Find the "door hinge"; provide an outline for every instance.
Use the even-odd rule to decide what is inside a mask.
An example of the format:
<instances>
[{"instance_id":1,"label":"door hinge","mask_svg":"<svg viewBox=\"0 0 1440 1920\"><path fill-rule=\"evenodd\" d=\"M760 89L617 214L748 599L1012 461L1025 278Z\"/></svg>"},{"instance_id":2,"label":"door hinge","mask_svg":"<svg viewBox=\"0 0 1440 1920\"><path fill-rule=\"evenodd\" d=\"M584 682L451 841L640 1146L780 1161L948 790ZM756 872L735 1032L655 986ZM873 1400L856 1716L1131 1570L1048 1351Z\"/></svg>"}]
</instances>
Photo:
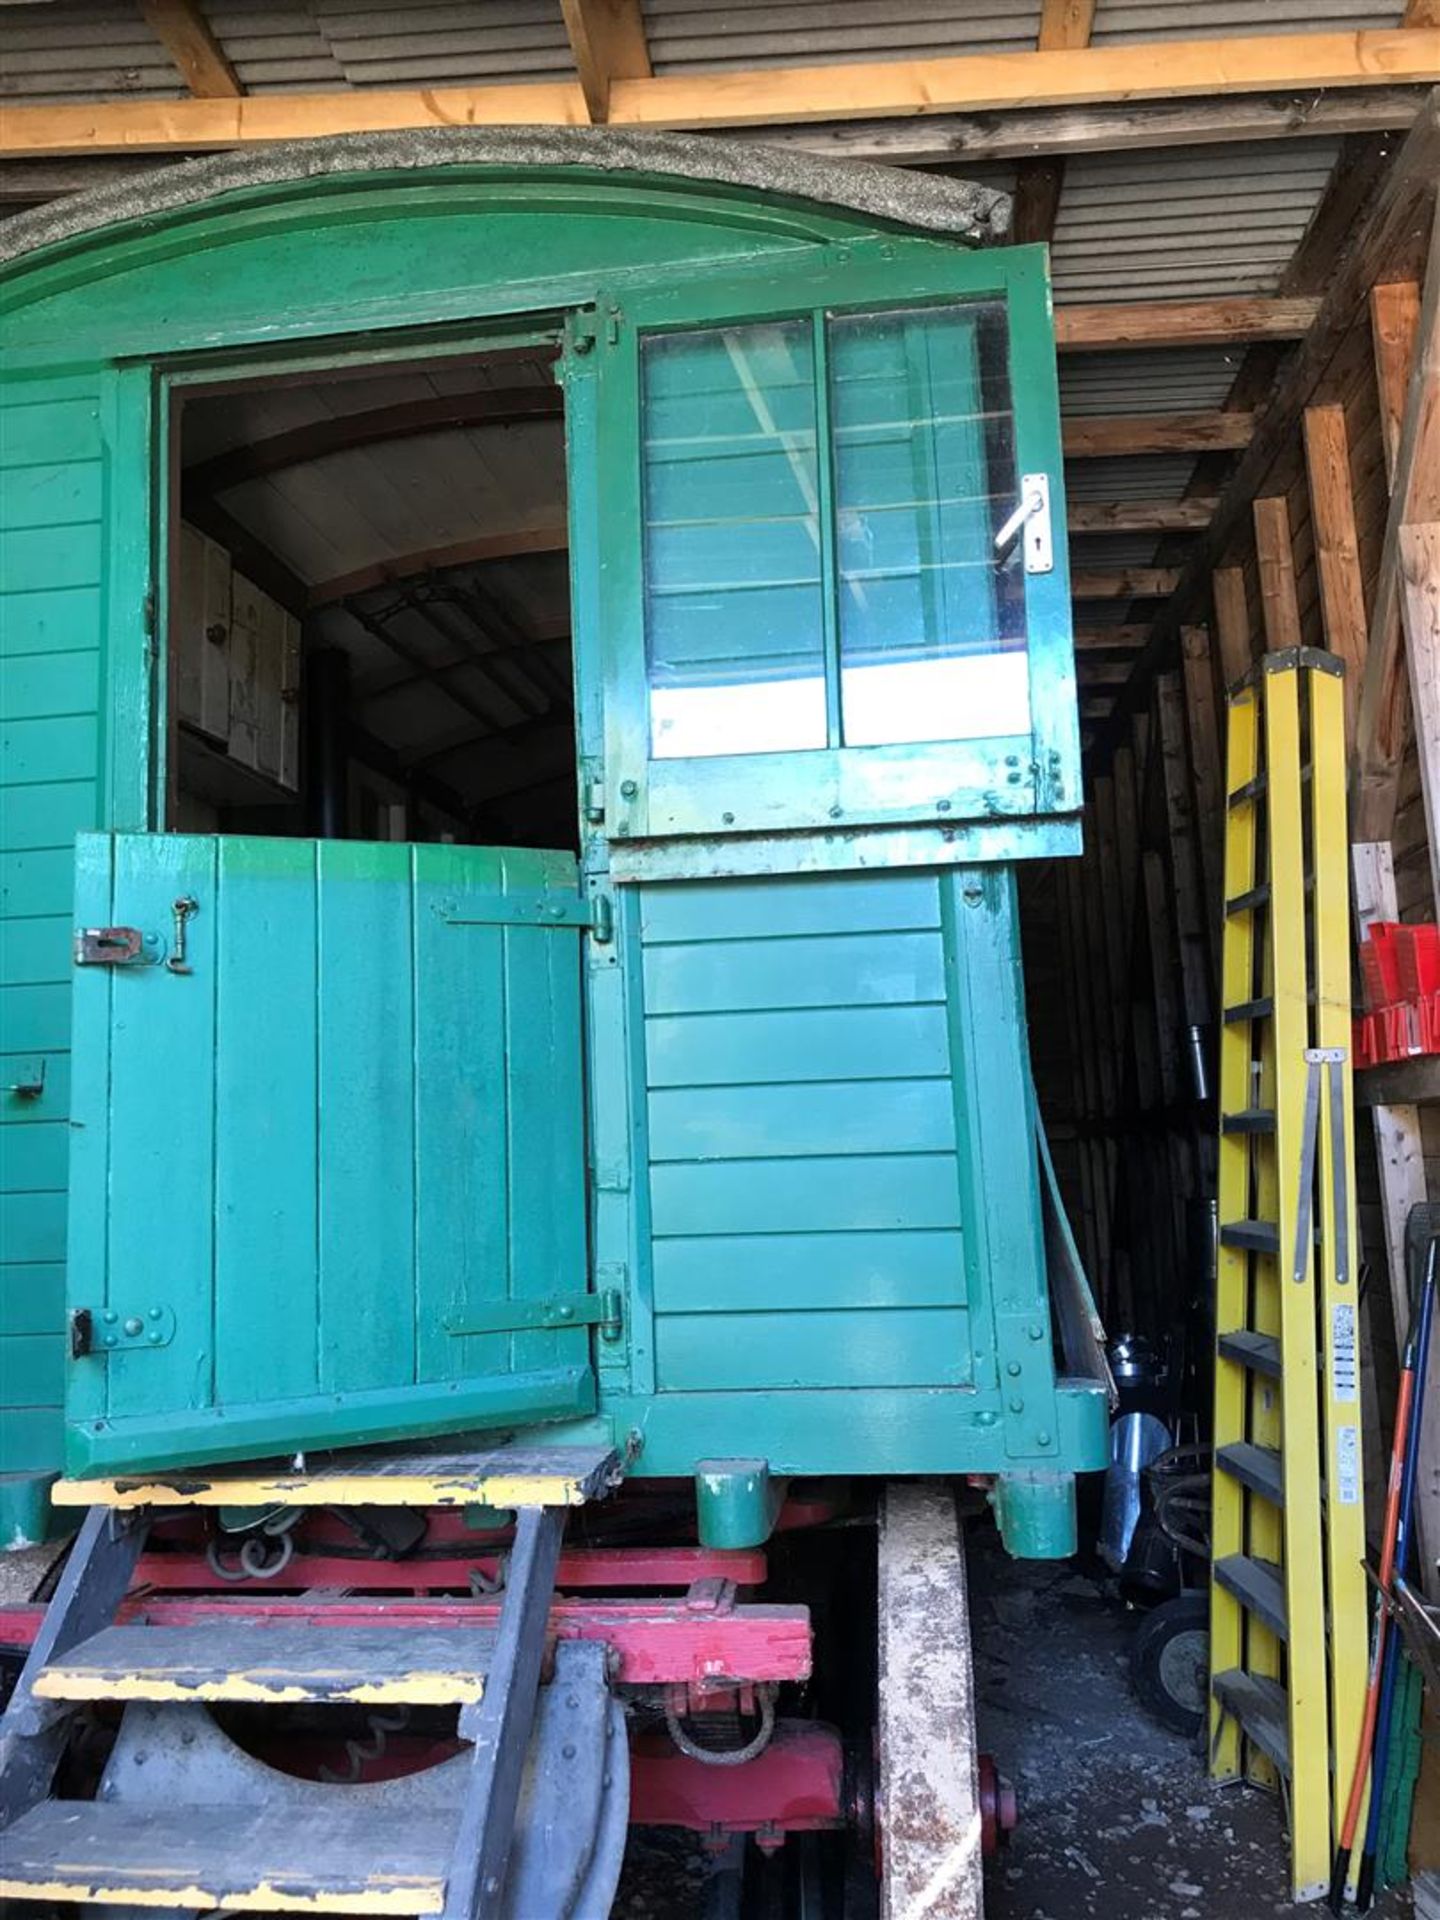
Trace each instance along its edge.
<instances>
[{"instance_id":1,"label":"door hinge","mask_svg":"<svg viewBox=\"0 0 1440 1920\"><path fill-rule=\"evenodd\" d=\"M583 356L593 351L597 337L597 317L593 309L579 309L570 314L566 323L567 344L572 353Z\"/></svg>"},{"instance_id":2,"label":"door hinge","mask_svg":"<svg viewBox=\"0 0 1440 1920\"><path fill-rule=\"evenodd\" d=\"M172 1308L160 1303L148 1303L128 1311L121 1308L94 1309L83 1307L71 1309L68 1318L71 1358L78 1358L120 1350L146 1350L168 1346L175 1339L176 1317Z\"/></svg>"},{"instance_id":3,"label":"door hinge","mask_svg":"<svg viewBox=\"0 0 1440 1920\"><path fill-rule=\"evenodd\" d=\"M591 931L599 942L610 939L613 923L611 904L607 896L597 895L592 899L540 889L505 891L479 889L437 906L436 910L447 926L515 926L562 930Z\"/></svg>"},{"instance_id":4,"label":"door hinge","mask_svg":"<svg viewBox=\"0 0 1440 1920\"><path fill-rule=\"evenodd\" d=\"M593 1324L604 1339L618 1339L623 1327L621 1294L617 1288L600 1291L558 1295L532 1300L506 1300L468 1309L455 1319L445 1321L446 1330L452 1337L531 1330L557 1330Z\"/></svg>"}]
</instances>

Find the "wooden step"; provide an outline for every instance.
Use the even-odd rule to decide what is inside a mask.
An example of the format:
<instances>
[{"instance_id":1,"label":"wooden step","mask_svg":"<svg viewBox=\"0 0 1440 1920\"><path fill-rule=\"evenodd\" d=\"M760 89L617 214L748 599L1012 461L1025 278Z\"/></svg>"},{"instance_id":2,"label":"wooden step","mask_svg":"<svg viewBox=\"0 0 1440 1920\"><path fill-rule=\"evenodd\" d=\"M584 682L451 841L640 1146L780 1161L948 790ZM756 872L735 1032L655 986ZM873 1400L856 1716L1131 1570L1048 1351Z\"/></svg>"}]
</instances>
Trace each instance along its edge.
<instances>
[{"instance_id":1,"label":"wooden step","mask_svg":"<svg viewBox=\"0 0 1440 1920\"><path fill-rule=\"evenodd\" d=\"M1278 1255L1280 1247L1278 1226L1274 1222L1242 1220L1223 1224L1220 1229L1220 1243L1226 1247L1274 1255Z\"/></svg>"},{"instance_id":2,"label":"wooden step","mask_svg":"<svg viewBox=\"0 0 1440 1920\"><path fill-rule=\"evenodd\" d=\"M1223 1710L1235 1718L1250 1741L1285 1775L1290 1769L1287 1698L1283 1686L1276 1680L1234 1669L1213 1676L1212 1691Z\"/></svg>"},{"instance_id":3,"label":"wooden step","mask_svg":"<svg viewBox=\"0 0 1440 1920\"><path fill-rule=\"evenodd\" d=\"M1214 1562L1214 1579L1245 1608L1281 1639L1286 1639L1288 1631L1282 1570L1272 1563L1237 1554Z\"/></svg>"},{"instance_id":4,"label":"wooden step","mask_svg":"<svg viewBox=\"0 0 1440 1920\"><path fill-rule=\"evenodd\" d=\"M413 1915L441 1912L456 1821L447 1815L347 1807L338 1787L334 1811L198 1806L155 1807L116 1802L47 1801L9 1827L0 1856L0 1897L163 1908Z\"/></svg>"},{"instance_id":5,"label":"wooden step","mask_svg":"<svg viewBox=\"0 0 1440 1920\"><path fill-rule=\"evenodd\" d=\"M462 1453L378 1453L373 1451L319 1455L303 1470L280 1463L247 1464L58 1481L50 1492L56 1504L122 1508L325 1506L354 1507L368 1505L416 1507L483 1505L498 1509L578 1505L606 1494L622 1477L617 1453L601 1446L548 1446L517 1443Z\"/></svg>"},{"instance_id":6,"label":"wooden step","mask_svg":"<svg viewBox=\"0 0 1440 1920\"><path fill-rule=\"evenodd\" d=\"M1281 1353L1278 1339L1274 1336L1247 1330L1236 1330L1220 1334L1218 1341L1218 1349L1221 1356L1256 1373L1277 1379L1281 1376Z\"/></svg>"},{"instance_id":7,"label":"wooden step","mask_svg":"<svg viewBox=\"0 0 1440 1920\"><path fill-rule=\"evenodd\" d=\"M237 1702L346 1702L367 1704L456 1705L480 1700L494 1644L494 1633L471 1628L273 1626L217 1623L200 1626L114 1626L103 1630L42 1670L33 1689L40 1697L73 1701L114 1700Z\"/></svg>"},{"instance_id":8,"label":"wooden step","mask_svg":"<svg viewBox=\"0 0 1440 1920\"><path fill-rule=\"evenodd\" d=\"M1216 1466L1230 1477L1278 1508L1284 1505L1284 1487L1281 1455L1278 1451L1248 1442L1239 1442L1221 1446L1216 1453Z\"/></svg>"},{"instance_id":9,"label":"wooden step","mask_svg":"<svg viewBox=\"0 0 1440 1920\"><path fill-rule=\"evenodd\" d=\"M1222 1116L1222 1131L1228 1135L1272 1134L1275 1130L1276 1118L1274 1108L1246 1108Z\"/></svg>"}]
</instances>

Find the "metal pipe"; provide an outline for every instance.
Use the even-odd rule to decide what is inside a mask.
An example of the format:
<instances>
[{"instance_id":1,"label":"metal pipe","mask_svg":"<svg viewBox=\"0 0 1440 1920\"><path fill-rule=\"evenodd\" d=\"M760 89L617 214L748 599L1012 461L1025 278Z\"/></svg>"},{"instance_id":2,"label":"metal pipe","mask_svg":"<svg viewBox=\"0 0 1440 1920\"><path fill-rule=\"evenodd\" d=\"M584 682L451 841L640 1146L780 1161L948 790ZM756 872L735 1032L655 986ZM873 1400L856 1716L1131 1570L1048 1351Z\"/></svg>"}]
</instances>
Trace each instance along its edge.
<instances>
[{"instance_id":1,"label":"metal pipe","mask_svg":"<svg viewBox=\"0 0 1440 1920\"><path fill-rule=\"evenodd\" d=\"M350 694L350 658L341 648L324 648L306 655L303 692L305 732L305 809L308 835L315 838L336 839L347 837L348 739Z\"/></svg>"}]
</instances>

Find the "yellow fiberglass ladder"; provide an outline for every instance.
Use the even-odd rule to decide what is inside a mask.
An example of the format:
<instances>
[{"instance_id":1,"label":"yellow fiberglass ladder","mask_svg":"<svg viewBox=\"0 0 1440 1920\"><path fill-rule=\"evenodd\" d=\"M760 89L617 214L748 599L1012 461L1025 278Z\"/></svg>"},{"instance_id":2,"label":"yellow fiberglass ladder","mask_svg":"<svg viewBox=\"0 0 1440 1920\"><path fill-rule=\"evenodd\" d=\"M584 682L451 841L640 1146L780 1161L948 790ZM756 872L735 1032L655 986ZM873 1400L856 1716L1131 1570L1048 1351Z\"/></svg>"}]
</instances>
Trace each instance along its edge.
<instances>
[{"instance_id":1,"label":"yellow fiberglass ladder","mask_svg":"<svg viewBox=\"0 0 1440 1920\"><path fill-rule=\"evenodd\" d=\"M1368 1610L1360 1440L1357 1261L1351 1183L1350 946L1343 668L1333 655L1300 648L1271 654L1229 692L1219 1095L1220 1113L1210 1663L1212 1775L1278 1785L1289 1810L1293 1898L1324 1895L1364 1709Z\"/></svg>"}]
</instances>

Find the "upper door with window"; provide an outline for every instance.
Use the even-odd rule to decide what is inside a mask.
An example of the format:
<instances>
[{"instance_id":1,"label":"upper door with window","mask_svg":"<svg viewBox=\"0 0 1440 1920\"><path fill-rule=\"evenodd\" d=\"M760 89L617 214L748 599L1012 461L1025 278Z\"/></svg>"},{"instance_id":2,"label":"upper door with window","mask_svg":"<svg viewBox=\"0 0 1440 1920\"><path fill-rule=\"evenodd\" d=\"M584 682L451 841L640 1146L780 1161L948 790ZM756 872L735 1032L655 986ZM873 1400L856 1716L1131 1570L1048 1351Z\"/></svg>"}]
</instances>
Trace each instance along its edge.
<instances>
[{"instance_id":1,"label":"upper door with window","mask_svg":"<svg viewBox=\"0 0 1440 1920\"><path fill-rule=\"evenodd\" d=\"M701 282L626 301L611 313L598 367L607 829L618 839L855 829L1072 813L1079 803L1078 742L1066 567L1053 332L1041 249L976 254L901 240L859 242L797 269Z\"/></svg>"}]
</instances>

